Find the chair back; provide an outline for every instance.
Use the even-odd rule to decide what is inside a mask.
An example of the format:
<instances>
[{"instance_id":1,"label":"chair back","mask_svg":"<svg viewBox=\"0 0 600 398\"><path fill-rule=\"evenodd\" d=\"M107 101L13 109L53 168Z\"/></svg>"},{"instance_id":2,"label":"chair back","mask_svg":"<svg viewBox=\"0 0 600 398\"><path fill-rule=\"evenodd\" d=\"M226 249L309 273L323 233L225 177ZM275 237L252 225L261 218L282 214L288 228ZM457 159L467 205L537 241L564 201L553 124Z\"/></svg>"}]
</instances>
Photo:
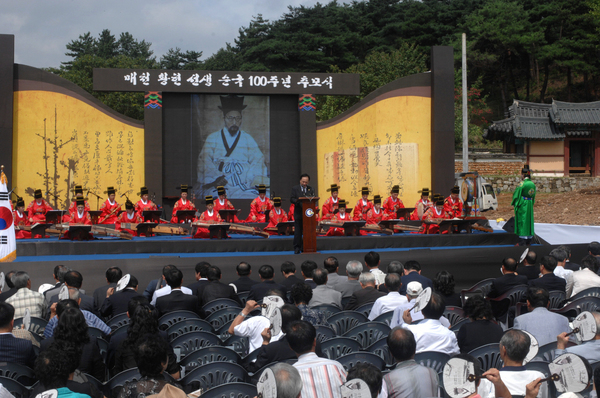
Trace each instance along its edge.
<instances>
[{"instance_id":1,"label":"chair back","mask_svg":"<svg viewBox=\"0 0 600 398\"><path fill-rule=\"evenodd\" d=\"M115 330L125 325L129 325L130 319L127 314L128 313L122 313L116 315L109 320L106 324L113 330Z\"/></svg>"},{"instance_id":2,"label":"chair back","mask_svg":"<svg viewBox=\"0 0 600 398\"><path fill-rule=\"evenodd\" d=\"M451 327L458 323L467 318L466 317L466 316L463 309L461 307L447 306L446 306L444 311L443 316L447 318L450 323Z\"/></svg>"},{"instance_id":3,"label":"chair back","mask_svg":"<svg viewBox=\"0 0 600 398\"><path fill-rule=\"evenodd\" d=\"M485 345L469 352L469 354L475 357L480 361L482 368L482 373L492 368L501 369L503 362L500 356L498 343L491 344Z\"/></svg>"},{"instance_id":4,"label":"chair back","mask_svg":"<svg viewBox=\"0 0 600 398\"><path fill-rule=\"evenodd\" d=\"M207 316L216 311L225 308L238 308L239 312L241 309L240 304L234 300L227 298L222 298L214 300L204 304L202 308Z\"/></svg>"},{"instance_id":5,"label":"chair back","mask_svg":"<svg viewBox=\"0 0 600 398\"><path fill-rule=\"evenodd\" d=\"M136 367L121 372L114 376L104 384L104 397L118 396L118 394L122 388L127 382L138 381L141 377L138 368Z\"/></svg>"},{"instance_id":6,"label":"chair back","mask_svg":"<svg viewBox=\"0 0 600 398\"><path fill-rule=\"evenodd\" d=\"M180 362L185 368L186 373L200 366L215 362L226 362L239 363L241 359L240 355L230 348L218 346L209 346L190 353L183 358Z\"/></svg>"},{"instance_id":7,"label":"chair back","mask_svg":"<svg viewBox=\"0 0 600 398\"><path fill-rule=\"evenodd\" d=\"M228 322L232 321L240 312L239 308L232 307L228 307L216 311L207 316L206 321L210 323L214 329L214 330L218 330L221 326Z\"/></svg>"},{"instance_id":8,"label":"chair back","mask_svg":"<svg viewBox=\"0 0 600 398\"><path fill-rule=\"evenodd\" d=\"M445 365L451 357L447 354L433 351L426 351L416 354L415 355L415 361L420 364L424 366L428 367L434 370L438 374L442 372Z\"/></svg>"},{"instance_id":9,"label":"chair back","mask_svg":"<svg viewBox=\"0 0 600 398\"><path fill-rule=\"evenodd\" d=\"M122 334L127 334L129 324L125 324L115 329L113 329L110 335L111 339L121 335Z\"/></svg>"},{"instance_id":10,"label":"chair back","mask_svg":"<svg viewBox=\"0 0 600 398\"><path fill-rule=\"evenodd\" d=\"M104 338L104 332L98 328L94 327L88 326L88 334L90 337L97 338L97 339Z\"/></svg>"},{"instance_id":11,"label":"chair back","mask_svg":"<svg viewBox=\"0 0 600 398\"><path fill-rule=\"evenodd\" d=\"M176 337L171 343L172 349L179 348L181 351L181 358L204 347L221 345L221 340L215 335L211 333L202 331L195 331Z\"/></svg>"},{"instance_id":12,"label":"chair back","mask_svg":"<svg viewBox=\"0 0 600 398\"><path fill-rule=\"evenodd\" d=\"M0 376L0 384L5 388L16 398L29 398L30 391L27 387L20 383L16 380L8 377Z\"/></svg>"},{"instance_id":13,"label":"chair back","mask_svg":"<svg viewBox=\"0 0 600 398\"><path fill-rule=\"evenodd\" d=\"M246 383L236 382L217 386L213 388L208 392L204 394L208 397L215 398L252 398L257 397L258 393L255 385L250 384Z\"/></svg>"},{"instance_id":14,"label":"chair back","mask_svg":"<svg viewBox=\"0 0 600 398\"><path fill-rule=\"evenodd\" d=\"M388 369L395 365L395 360L392 355L387 344L387 338L382 338L372 344L368 347L367 347L366 351L376 354L384 360Z\"/></svg>"},{"instance_id":15,"label":"chair back","mask_svg":"<svg viewBox=\"0 0 600 398\"><path fill-rule=\"evenodd\" d=\"M317 341L322 342L328 339L332 338L336 336L335 332L331 327L323 325L317 325L316 328L317 337Z\"/></svg>"},{"instance_id":16,"label":"chair back","mask_svg":"<svg viewBox=\"0 0 600 398\"><path fill-rule=\"evenodd\" d=\"M343 336L352 338L358 341L362 348L366 348L375 342L383 338L388 336L391 330L389 326L384 323L376 322L366 322L358 325L346 332Z\"/></svg>"},{"instance_id":17,"label":"chair back","mask_svg":"<svg viewBox=\"0 0 600 398\"><path fill-rule=\"evenodd\" d=\"M245 291L243 292L238 292L237 295L240 300L245 307L246 301L247 303L248 297L250 292L249 291Z\"/></svg>"},{"instance_id":18,"label":"chair back","mask_svg":"<svg viewBox=\"0 0 600 398\"><path fill-rule=\"evenodd\" d=\"M335 360L341 356L346 355L350 353L359 351L361 348L360 343L356 340L346 337L337 337L321 342L321 352L325 355L330 359Z\"/></svg>"},{"instance_id":19,"label":"chair back","mask_svg":"<svg viewBox=\"0 0 600 398\"><path fill-rule=\"evenodd\" d=\"M360 306L353 311L355 311L361 313L367 317L369 316L372 308L374 304L374 302L370 302L372 303L367 303Z\"/></svg>"},{"instance_id":20,"label":"chair back","mask_svg":"<svg viewBox=\"0 0 600 398\"><path fill-rule=\"evenodd\" d=\"M218 386L225 385L230 383L245 382L248 377L246 370L239 365L231 362L215 362L200 366L194 369L181 380L181 384L185 387L186 394L201 388L205 391ZM215 397L210 393L205 393L207 397Z\"/></svg>"},{"instance_id":21,"label":"chair back","mask_svg":"<svg viewBox=\"0 0 600 398\"><path fill-rule=\"evenodd\" d=\"M505 317L508 312L510 307L516 306L517 303L520 302L525 295L528 288L528 285L519 285L511 289L500 296L496 298L488 298L488 300L492 306L492 310L496 319L500 319Z\"/></svg>"},{"instance_id":22,"label":"chair back","mask_svg":"<svg viewBox=\"0 0 600 398\"><path fill-rule=\"evenodd\" d=\"M469 323L472 321L468 318L465 318L450 327L450 330L454 332L458 332L463 325L467 323Z\"/></svg>"},{"instance_id":23,"label":"chair back","mask_svg":"<svg viewBox=\"0 0 600 398\"><path fill-rule=\"evenodd\" d=\"M160 330L167 330L171 326L176 323L183 320L191 318L192 319L199 319L200 317L195 312L183 310L177 310L179 311L174 311L166 314L159 318L158 322Z\"/></svg>"},{"instance_id":24,"label":"chair back","mask_svg":"<svg viewBox=\"0 0 600 398\"><path fill-rule=\"evenodd\" d=\"M592 296L587 296L572 301L568 303L561 308L557 309L551 309L550 311L560 314L567 317L571 321L578 316L581 312L586 311L593 312L597 311L600 307L600 298Z\"/></svg>"},{"instance_id":25,"label":"chair back","mask_svg":"<svg viewBox=\"0 0 600 398\"><path fill-rule=\"evenodd\" d=\"M491 291L493 278L487 278L477 283L468 289L461 290L461 301L463 306L468 298L475 295L481 295L485 298L490 291Z\"/></svg>"},{"instance_id":26,"label":"chair back","mask_svg":"<svg viewBox=\"0 0 600 398\"><path fill-rule=\"evenodd\" d=\"M320 312L324 314L324 316L326 319L333 315L338 313L342 311L337 307L337 306L325 304L321 304L323 305L319 305L310 307L310 309L313 309Z\"/></svg>"},{"instance_id":27,"label":"chair back","mask_svg":"<svg viewBox=\"0 0 600 398\"><path fill-rule=\"evenodd\" d=\"M31 321L29 331L34 334L39 336L44 337L44 330L48 322L48 321L42 318L36 317L31 317ZM17 318L14 321L13 329L19 327L23 324L23 318Z\"/></svg>"},{"instance_id":28,"label":"chair back","mask_svg":"<svg viewBox=\"0 0 600 398\"><path fill-rule=\"evenodd\" d=\"M570 301L576 300L585 297L595 297L600 298L600 287L593 287L584 290L571 297L569 300Z\"/></svg>"},{"instance_id":29,"label":"chair back","mask_svg":"<svg viewBox=\"0 0 600 398\"><path fill-rule=\"evenodd\" d=\"M6 362L0 362L0 376L9 378L13 379L26 386L30 387L35 383L37 379L33 370L26 366L18 363Z\"/></svg>"},{"instance_id":30,"label":"chair back","mask_svg":"<svg viewBox=\"0 0 600 398\"><path fill-rule=\"evenodd\" d=\"M549 308L552 309L561 308L566 299L566 295L565 292L561 291L550 291L549 294ZM595 289L599 289L600 291L600 288L592 288ZM600 295L596 296L600 298Z\"/></svg>"},{"instance_id":31,"label":"chair back","mask_svg":"<svg viewBox=\"0 0 600 398\"><path fill-rule=\"evenodd\" d=\"M358 363L365 363L373 365L379 369L384 370L386 366L386 362L382 358L377 355L373 353L367 352L352 352L354 353L347 354L336 359L340 363L344 366L345 370L348 371Z\"/></svg>"},{"instance_id":32,"label":"chair back","mask_svg":"<svg viewBox=\"0 0 600 398\"><path fill-rule=\"evenodd\" d=\"M223 342L221 346L227 347L232 349L242 357L244 357L248 354L249 348L249 342L248 337L244 337L238 336L233 335Z\"/></svg>"},{"instance_id":33,"label":"chair back","mask_svg":"<svg viewBox=\"0 0 600 398\"><path fill-rule=\"evenodd\" d=\"M383 313L376 317L373 321L378 322L386 323L389 326L391 322L393 315L393 311L390 311Z\"/></svg>"},{"instance_id":34,"label":"chair back","mask_svg":"<svg viewBox=\"0 0 600 398\"><path fill-rule=\"evenodd\" d=\"M211 324L201 319L194 319L190 318L178 322L169 327L166 332L170 341L179 336L190 332L199 331L205 331L214 334L214 330Z\"/></svg>"},{"instance_id":35,"label":"chair back","mask_svg":"<svg viewBox=\"0 0 600 398\"><path fill-rule=\"evenodd\" d=\"M329 317L327 320L330 325L335 331L338 336L342 335L347 331L351 329L359 324L368 322L368 318L363 314L358 312L352 311L341 311Z\"/></svg>"},{"instance_id":36,"label":"chair back","mask_svg":"<svg viewBox=\"0 0 600 398\"><path fill-rule=\"evenodd\" d=\"M538 347L538 352L532 361L539 361L552 362L555 358L555 353L557 349L557 341L551 342L542 346ZM576 345L575 343L569 341L566 346L568 347Z\"/></svg>"}]
</instances>

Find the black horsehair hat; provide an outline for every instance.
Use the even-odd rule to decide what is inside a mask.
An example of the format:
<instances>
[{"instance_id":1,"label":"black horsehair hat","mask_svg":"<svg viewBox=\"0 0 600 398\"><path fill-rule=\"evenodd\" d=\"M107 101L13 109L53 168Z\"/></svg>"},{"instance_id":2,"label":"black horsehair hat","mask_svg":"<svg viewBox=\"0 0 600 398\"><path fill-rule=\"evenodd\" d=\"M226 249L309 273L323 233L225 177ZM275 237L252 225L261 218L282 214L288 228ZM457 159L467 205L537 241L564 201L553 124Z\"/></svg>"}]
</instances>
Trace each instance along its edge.
<instances>
[{"instance_id":1,"label":"black horsehair hat","mask_svg":"<svg viewBox=\"0 0 600 398\"><path fill-rule=\"evenodd\" d=\"M220 96L221 106L217 107L225 114L231 111L241 111L247 107L247 105L244 105L244 96L228 95L226 96Z\"/></svg>"}]
</instances>

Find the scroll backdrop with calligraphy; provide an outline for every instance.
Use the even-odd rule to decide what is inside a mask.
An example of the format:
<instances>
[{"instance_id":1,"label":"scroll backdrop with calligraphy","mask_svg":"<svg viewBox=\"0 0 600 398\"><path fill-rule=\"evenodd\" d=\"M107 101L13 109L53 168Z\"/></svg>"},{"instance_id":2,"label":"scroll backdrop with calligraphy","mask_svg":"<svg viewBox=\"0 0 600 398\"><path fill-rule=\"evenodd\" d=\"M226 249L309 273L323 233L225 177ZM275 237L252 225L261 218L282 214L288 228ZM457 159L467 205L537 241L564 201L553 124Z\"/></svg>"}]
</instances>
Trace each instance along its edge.
<instances>
[{"instance_id":1,"label":"scroll backdrop with calligraphy","mask_svg":"<svg viewBox=\"0 0 600 398\"><path fill-rule=\"evenodd\" d=\"M361 187L368 186L371 191L370 197L377 193L384 198L389 196L393 185L400 185L400 197L406 207L412 207L419 197L418 190L430 186L432 169L431 156L431 122L432 118L431 83L430 74L418 74L399 79L376 90L351 109L335 118L317 125L317 151L319 182L321 189L321 197L325 195L324 188L334 183L340 184L339 197L348 200L352 207L361 196Z\"/></svg>"},{"instance_id":2,"label":"scroll backdrop with calligraphy","mask_svg":"<svg viewBox=\"0 0 600 398\"><path fill-rule=\"evenodd\" d=\"M73 196L72 189L77 183L103 197L100 203L105 199L106 186L115 186L118 196L126 192L133 201L140 187L144 185L144 126L139 122L116 113L70 82L50 73L22 65L18 65L14 102L13 157L13 187L17 187L15 193L25 198L26 203L32 200L34 189L42 189L44 196L52 206L58 209L67 209ZM86 192L91 208L96 209L97 200ZM119 203L125 203L123 198Z\"/></svg>"}]
</instances>

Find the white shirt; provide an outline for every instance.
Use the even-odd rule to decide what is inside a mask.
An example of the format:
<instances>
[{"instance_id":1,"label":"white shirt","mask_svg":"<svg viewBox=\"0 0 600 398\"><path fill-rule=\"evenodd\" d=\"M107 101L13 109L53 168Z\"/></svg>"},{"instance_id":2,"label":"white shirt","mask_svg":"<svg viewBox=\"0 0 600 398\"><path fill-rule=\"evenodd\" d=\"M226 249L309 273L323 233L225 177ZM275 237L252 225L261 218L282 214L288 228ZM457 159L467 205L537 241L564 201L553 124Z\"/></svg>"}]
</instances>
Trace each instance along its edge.
<instances>
[{"instance_id":1,"label":"white shirt","mask_svg":"<svg viewBox=\"0 0 600 398\"><path fill-rule=\"evenodd\" d=\"M407 310L413 308L414 302L408 302L402 304L395 309L390 324L390 328L393 328L397 326L401 326L405 325L403 318L403 313ZM422 312L416 312L411 309L410 314L413 322L418 321L424 319ZM443 326L450 328L450 323L447 318L443 316L439 319Z\"/></svg>"},{"instance_id":2,"label":"white shirt","mask_svg":"<svg viewBox=\"0 0 600 398\"><path fill-rule=\"evenodd\" d=\"M386 274L381 271L381 270L377 268L375 269L371 269L370 272L375 276L377 285L384 284L385 282L385 280Z\"/></svg>"},{"instance_id":3,"label":"white shirt","mask_svg":"<svg viewBox=\"0 0 600 398\"><path fill-rule=\"evenodd\" d=\"M263 339L261 335L264 329L270 327L270 323L269 319L263 316L254 316L247 319L240 324L234 327L234 335L244 337L248 337L249 341L249 353L250 353L259 348L263 344ZM274 342L283 337L283 332L280 332L277 336L272 336L270 342Z\"/></svg>"},{"instance_id":4,"label":"white shirt","mask_svg":"<svg viewBox=\"0 0 600 398\"><path fill-rule=\"evenodd\" d=\"M168 284L164 287L159 289L154 292L152 298L151 305L155 305L156 303L157 298L160 297L165 296L171 293L171 288ZM192 290L186 287L181 287L181 291L185 294L192 295Z\"/></svg>"},{"instance_id":5,"label":"white shirt","mask_svg":"<svg viewBox=\"0 0 600 398\"><path fill-rule=\"evenodd\" d=\"M399 292L390 292L385 296L381 297L375 301L372 308L370 313L368 319L372 321L380 315L387 312L393 311L399 306L403 304L408 304L408 299L404 296L399 294Z\"/></svg>"},{"instance_id":6,"label":"white shirt","mask_svg":"<svg viewBox=\"0 0 600 398\"><path fill-rule=\"evenodd\" d=\"M573 272L572 276L573 284L572 296L586 289L593 287L600 287L600 276L595 273L589 269L585 268L581 270Z\"/></svg>"},{"instance_id":7,"label":"white shirt","mask_svg":"<svg viewBox=\"0 0 600 398\"><path fill-rule=\"evenodd\" d=\"M439 320L431 319L426 319L417 324L403 325L402 327L411 331L414 335L417 343L416 352L417 353L428 351L433 351L445 353L449 355L458 354L460 350L459 349L455 333L443 325Z\"/></svg>"},{"instance_id":8,"label":"white shirt","mask_svg":"<svg viewBox=\"0 0 600 398\"><path fill-rule=\"evenodd\" d=\"M500 369L500 375L502 380L512 395L519 395L524 396L526 393L526 385L538 378L546 378L541 372L532 370L524 370L519 367L508 367ZM478 392L482 398L495 398L495 389L493 384L483 377L478 388ZM537 396L539 398L544 398L548 397L547 383L543 383Z\"/></svg>"},{"instance_id":9,"label":"white shirt","mask_svg":"<svg viewBox=\"0 0 600 398\"><path fill-rule=\"evenodd\" d=\"M573 289L573 271L565 268L561 266L556 266L554 270L554 274L566 280L566 297L570 297Z\"/></svg>"},{"instance_id":10,"label":"white shirt","mask_svg":"<svg viewBox=\"0 0 600 398\"><path fill-rule=\"evenodd\" d=\"M300 356L294 366L300 374L303 383L300 398L341 398L340 385L345 383L347 374L343 367L339 362L325 358L320 358L313 351Z\"/></svg>"}]
</instances>

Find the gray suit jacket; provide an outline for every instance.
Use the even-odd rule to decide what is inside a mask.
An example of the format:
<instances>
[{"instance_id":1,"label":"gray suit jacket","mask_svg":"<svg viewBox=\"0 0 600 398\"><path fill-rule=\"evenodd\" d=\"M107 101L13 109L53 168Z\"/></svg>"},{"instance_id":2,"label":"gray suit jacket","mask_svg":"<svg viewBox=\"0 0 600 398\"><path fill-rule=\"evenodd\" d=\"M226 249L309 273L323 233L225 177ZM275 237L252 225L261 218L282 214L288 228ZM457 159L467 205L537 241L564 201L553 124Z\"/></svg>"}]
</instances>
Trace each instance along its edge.
<instances>
[{"instance_id":1,"label":"gray suit jacket","mask_svg":"<svg viewBox=\"0 0 600 398\"><path fill-rule=\"evenodd\" d=\"M334 305L341 309L342 307L341 301L342 299L342 294L339 292L325 285L321 285L313 289L313 296L309 303L309 306L315 306L325 304L330 305Z\"/></svg>"},{"instance_id":2,"label":"gray suit jacket","mask_svg":"<svg viewBox=\"0 0 600 398\"><path fill-rule=\"evenodd\" d=\"M348 280L347 276L342 276L336 273L330 273L332 274L328 274L328 277L327 286L332 287L338 284Z\"/></svg>"},{"instance_id":3,"label":"gray suit jacket","mask_svg":"<svg viewBox=\"0 0 600 398\"><path fill-rule=\"evenodd\" d=\"M540 347L546 344L557 341L557 336L563 332L569 332L572 330L569 326L568 318L562 315L553 313L542 307L538 307L531 312L519 316L514 319L514 329L519 329L524 330L532 334L538 341Z\"/></svg>"},{"instance_id":4,"label":"gray suit jacket","mask_svg":"<svg viewBox=\"0 0 600 398\"><path fill-rule=\"evenodd\" d=\"M333 288L342 294L342 298L347 297L353 296L351 295L358 290L362 289L358 280L347 280L340 283L336 284Z\"/></svg>"}]
</instances>

